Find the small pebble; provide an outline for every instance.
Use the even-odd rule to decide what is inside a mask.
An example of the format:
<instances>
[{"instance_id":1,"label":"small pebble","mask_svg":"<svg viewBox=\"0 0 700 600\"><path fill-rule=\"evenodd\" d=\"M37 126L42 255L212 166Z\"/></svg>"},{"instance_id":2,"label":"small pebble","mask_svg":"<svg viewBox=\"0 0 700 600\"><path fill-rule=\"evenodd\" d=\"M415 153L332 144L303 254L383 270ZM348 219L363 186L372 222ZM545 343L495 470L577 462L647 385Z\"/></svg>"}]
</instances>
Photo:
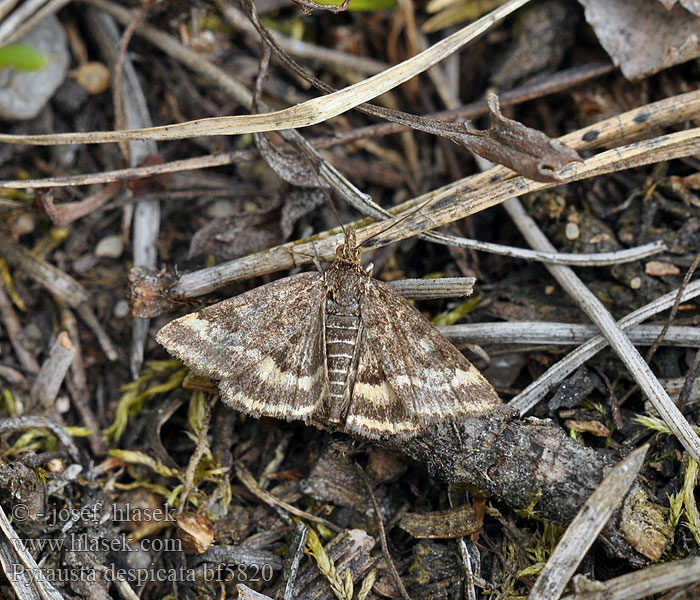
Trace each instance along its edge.
<instances>
[{"instance_id":1,"label":"small pebble","mask_svg":"<svg viewBox=\"0 0 700 600\"><path fill-rule=\"evenodd\" d=\"M637 290L635 289L640 289L642 284L642 278L637 276L632 278L629 283L629 287L632 289Z\"/></svg>"},{"instance_id":2,"label":"small pebble","mask_svg":"<svg viewBox=\"0 0 700 600\"><path fill-rule=\"evenodd\" d=\"M62 460L58 458L53 458L46 462L45 466L47 471L51 473L58 474L63 473L65 466Z\"/></svg>"},{"instance_id":3,"label":"small pebble","mask_svg":"<svg viewBox=\"0 0 700 600\"><path fill-rule=\"evenodd\" d=\"M129 305L127 300L121 299L114 304L113 313L116 318L122 318L126 317L129 313Z\"/></svg>"},{"instance_id":4,"label":"small pebble","mask_svg":"<svg viewBox=\"0 0 700 600\"><path fill-rule=\"evenodd\" d=\"M619 229L618 236L619 240L625 244L632 245L635 240L635 236L633 232L627 229Z\"/></svg>"},{"instance_id":5,"label":"small pebble","mask_svg":"<svg viewBox=\"0 0 700 600\"><path fill-rule=\"evenodd\" d=\"M568 240L575 240L579 238L580 232L579 226L576 223L570 222L566 226L565 231L565 235Z\"/></svg>"},{"instance_id":6,"label":"small pebble","mask_svg":"<svg viewBox=\"0 0 700 600\"><path fill-rule=\"evenodd\" d=\"M556 289L554 285L548 285L547 287L546 285L544 292L547 296L551 295L555 292L555 288Z\"/></svg>"},{"instance_id":7,"label":"small pebble","mask_svg":"<svg viewBox=\"0 0 700 600\"><path fill-rule=\"evenodd\" d=\"M109 89L111 81L111 75L110 71L106 65L100 62L93 61L82 65L71 74L75 76L77 82L88 94L95 95L102 93Z\"/></svg>"},{"instance_id":8,"label":"small pebble","mask_svg":"<svg viewBox=\"0 0 700 600\"><path fill-rule=\"evenodd\" d=\"M35 227L36 222L34 216L27 213L23 213L16 218L14 222L14 232L18 235L22 235L33 232Z\"/></svg>"},{"instance_id":9,"label":"small pebble","mask_svg":"<svg viewBox=\"0 0 700 600\"><path fill-rule=\"evenodd\" d=\"M652 276L657 276L676 275L680 274L680 269L675 265L671 263L659 261L648 261L645 266L645 273Z\"/></svg>"},{"instance_id":10,"label":"small pebble","mask_svg":"<svg viewBox=\"0 0 700 600\"><path fill-rule=\"evenodd\" d=\"M124 245L122 238L116 234L111 236L108 236L99 241L95 248L94 254L98 257L117 258L123 253Z\"/></svg>"},{"instance_id":11,"label":"small pebble","mask_svg":"<svg viewBox=\"0 0 700 600\"><path fill-rule=\"evenodd\" d=\"M205 212L208 217L214 219L221 219L233 216L236 212L233 202L226 200L218 200L208 205Z\"/></svg>"},{"instance_id":12,"label":"small pebble","mask_svg":"<svg viewBox=\"0 0 700 600\"><path fill-rule=\"evenodd\" d=\"M54 407L59 414L63 414L67 413L70 409L71 405L70 400L67 395L59 395L54 403Z\"/></svg>"}]
</instances>

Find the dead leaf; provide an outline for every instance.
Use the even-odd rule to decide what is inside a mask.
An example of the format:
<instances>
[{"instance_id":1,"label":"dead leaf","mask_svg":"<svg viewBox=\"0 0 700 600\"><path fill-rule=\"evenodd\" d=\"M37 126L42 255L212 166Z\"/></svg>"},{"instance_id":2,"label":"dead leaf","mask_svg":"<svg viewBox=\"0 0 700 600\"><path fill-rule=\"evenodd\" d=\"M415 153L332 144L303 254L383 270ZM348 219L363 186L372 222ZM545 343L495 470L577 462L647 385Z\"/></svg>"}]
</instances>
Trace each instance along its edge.
<instances>
[{"instance_id":1,"label":"dead leaf","mask_svg":"<svg viewBox=\"0 0 700 600\"><path fill-rule=\"evenodd\" d=\"M557 171L572 162L582 162L581 158L575 150L555 139L550 138L542 132L528 127L521 123L505 117L501 114L498 97L491 93L488 98L491 125L487 131L466 130L462 135L452 135L451 139L466 146L480 156L489 160L506 166L527 177L536 181L559 181Z\"/></svg>"},{"instance_id":2,"label":"dead leaf","mask_svg":"<svg viewBox=\"0 0 700 600\"><path fill-rule=\"evenodd\" d=\"M480 526L476 521L474 509L469 505L464 505L453 509L422 514L406 513L399 522L399 526L415 538L456 538L475 533L480 530Z\"/></svg>"},{"instance_id":3,"label":"dead leaf","mask_svg":"<svg viewBox=\"0 0 700 600\"><path fill-rule=\"evenodd\" d=\"M583 432L590 433L598 437L608 437L610 434L610 430L604 425L598 421L593 420L589 421L565 420L565 426L578 432Z\"/></svg>"},{"instance_id":4,"label":"dead leaf","mask_svg":"<svg viewBox=\"0 0 700 600\"><path fill-rule=\"evenodd\" d=\"M215 219L208 222L193 235L190 245L188 256L190 258L204 254L213 254L218 260L227 261L252 253L264 250L282 242L283 238L279 222L281 212L280 199L274 199L268 207L257 211L235 215L224 219Z\"/></svg>"},{"instance_id":5,"label":"dead leaf","mask_svg":"<svg viewBox=\"0 0 700 600\"><path fill-rule=\"evenodd\" d=\"M674 65L693 59L700 55L700 19L678 4L668 11L658 0L579 0L585 8L586 19L593 28L600 42L627 79L640 79ZM697 8L699 0L684 0L682 4ZM666 0L666 5L674 5L670 0Z\"/></svg>"}]
</instances>

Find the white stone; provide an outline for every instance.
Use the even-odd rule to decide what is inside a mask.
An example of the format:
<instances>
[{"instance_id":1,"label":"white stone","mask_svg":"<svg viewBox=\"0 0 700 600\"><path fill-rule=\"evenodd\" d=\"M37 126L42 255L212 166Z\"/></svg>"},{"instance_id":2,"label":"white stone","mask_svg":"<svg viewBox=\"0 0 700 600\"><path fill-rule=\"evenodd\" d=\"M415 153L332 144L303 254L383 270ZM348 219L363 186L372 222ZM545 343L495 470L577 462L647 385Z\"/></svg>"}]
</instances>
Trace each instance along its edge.
<instances>
[{"instance_id":1,"label":"white stone","mask_svg":"<svg viewBox=\"0 0 700 600\"><path fill-rule=\"evenodd\" d=\"M95 254L97 257L118 258L123 253L124 245L122 238L116 235L112 235L104 238L99 241L95 248Z\"/></svg>"}]
</instances>

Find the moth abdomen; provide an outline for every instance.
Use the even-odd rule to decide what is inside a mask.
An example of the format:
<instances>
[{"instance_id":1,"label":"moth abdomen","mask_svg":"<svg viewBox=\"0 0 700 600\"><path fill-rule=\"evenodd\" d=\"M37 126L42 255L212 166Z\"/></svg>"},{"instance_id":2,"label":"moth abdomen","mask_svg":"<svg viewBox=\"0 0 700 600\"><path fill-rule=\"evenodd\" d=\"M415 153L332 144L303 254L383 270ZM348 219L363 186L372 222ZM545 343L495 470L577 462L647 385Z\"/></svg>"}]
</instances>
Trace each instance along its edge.
<instances>
[{"instance_id":1,"label":"moth abdomen","mask_svg":"<svg viewBox=\"0 0 700 600\"><path fill-rule=\"evenodd\" d=\"M329 419L331 423L342 424L345 420L351 392L352 383L354 379L351 375L356 361L360 323L359 311L354 307L344 307L328 299L326 303L325 330L327 376L329 387L329 398L330 402Z\"/></svg>"}]
</instances>

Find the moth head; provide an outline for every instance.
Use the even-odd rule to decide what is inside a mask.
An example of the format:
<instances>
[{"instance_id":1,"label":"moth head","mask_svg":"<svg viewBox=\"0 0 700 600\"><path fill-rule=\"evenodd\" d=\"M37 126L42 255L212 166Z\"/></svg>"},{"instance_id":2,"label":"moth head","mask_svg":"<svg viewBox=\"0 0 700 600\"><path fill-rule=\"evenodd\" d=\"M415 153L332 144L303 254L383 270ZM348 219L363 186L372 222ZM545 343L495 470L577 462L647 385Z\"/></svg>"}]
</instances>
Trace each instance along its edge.
<instances>
[{"instance_id":1,"label":"moth head","mask_svg":"<svg viewBox=\"0 0 700 600\"><path fill-rule=\"evenodd\" d=\"M356 237L354 228L350 227L346 229L345 235L346 239L344 244L339 245L336 249L336 260L344 263L353 264L359 264L361 255L361 250L356 243Z\"/></svg>"}]
</instances>

